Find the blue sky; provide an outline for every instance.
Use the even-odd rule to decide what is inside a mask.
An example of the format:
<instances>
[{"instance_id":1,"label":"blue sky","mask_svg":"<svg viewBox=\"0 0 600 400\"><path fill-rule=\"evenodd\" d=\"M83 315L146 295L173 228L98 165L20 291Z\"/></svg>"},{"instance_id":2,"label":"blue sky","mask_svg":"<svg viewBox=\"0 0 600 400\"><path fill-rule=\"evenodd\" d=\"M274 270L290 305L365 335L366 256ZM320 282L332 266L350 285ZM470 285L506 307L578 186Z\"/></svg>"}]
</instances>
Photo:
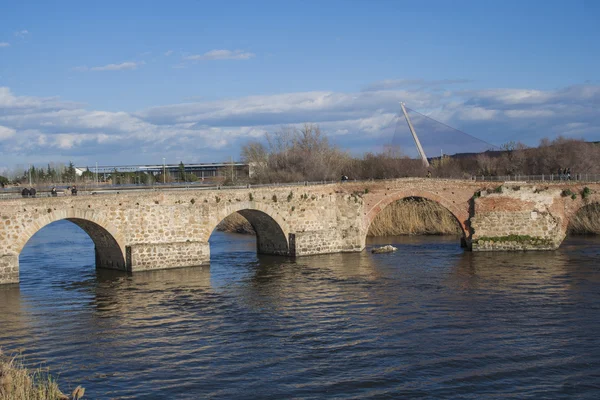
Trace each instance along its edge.
<instances>
[{"instance_id":1,"label":"blue sky","mask_svg":"<svg viewBox=\"0 0 600 400\"><path fill-rule=\"evenodd\" d=\"M516 139L535 146L541 137L561 135L600 141L600 1L569 1L344 1L104 1L100 2L0 0L0 169L20 164L73 160L78 165L101 165L162 162L213 162L238 157L242 144L288 124L317 123L333 142L356 154L366 150L376 151L391 142L400 101L425 114L497 145Z\"/></svg>"}]
</instances>

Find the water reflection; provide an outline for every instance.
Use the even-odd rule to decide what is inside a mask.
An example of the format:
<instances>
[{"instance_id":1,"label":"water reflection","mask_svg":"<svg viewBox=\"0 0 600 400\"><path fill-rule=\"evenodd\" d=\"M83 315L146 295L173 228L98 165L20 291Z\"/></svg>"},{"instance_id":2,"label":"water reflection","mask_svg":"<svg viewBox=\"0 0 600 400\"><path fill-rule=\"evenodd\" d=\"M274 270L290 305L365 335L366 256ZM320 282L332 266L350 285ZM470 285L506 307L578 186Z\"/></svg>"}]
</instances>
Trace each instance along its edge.
<instances>
[{"instance_id":1,"label":"water reflection","mask_svg":"<svg viewBox=\"0 0 600 400\"><path fill-rule=\"evenodd\" d=\"M369 246L392 243L400 249L393 254L349 253L292 259L256 255L254 237L213 234L211 267L151 271L130 275L117 271L95 270L89 241L68 231L43 235L28 245L22 257L21 286L0 287L0 345L6 349L25 348L33 361L46 361L60 372L65 385L83 383L91 398L257 398L319 398L325 396L343 398L455 398L558 397L595 398L600 367L600 301L599 240L586 238L569 240L556 252L524 253L464 253L457 238L380 238L370 241Z\"/></svg>"}]
</instances>

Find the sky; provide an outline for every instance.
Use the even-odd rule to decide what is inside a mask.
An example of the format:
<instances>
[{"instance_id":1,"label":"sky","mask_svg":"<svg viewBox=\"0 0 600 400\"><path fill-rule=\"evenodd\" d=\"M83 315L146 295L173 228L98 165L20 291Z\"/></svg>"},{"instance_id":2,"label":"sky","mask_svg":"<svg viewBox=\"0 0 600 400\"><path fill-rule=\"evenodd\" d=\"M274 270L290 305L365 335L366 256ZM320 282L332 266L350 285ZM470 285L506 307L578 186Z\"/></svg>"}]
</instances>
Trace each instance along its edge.
<instances>
[{"instance_id":1,"label":"sky","mask_svg":"<svg viewBox=\"0 0 600 400\"><path fill-rule=\"evenodd\" d=\"M241 147L250 140L263 140L265 133L308 123L318 124L331 142L354 155L381 150L392 141L398 125L401 101L414 110L495 145L517 140L534 147L541 138L559 136L600 141L600 1L403 1L399 0L243 1L54 1L0 0L0 170L22 165L72 161L79 166L145 164L212 162L239 159ZM461 139L440 132L439 147L459 146ZM427 126L415 126L419 134L432 135ZM413 151L407 140L406 154Z\"/></svg>"}]
</instances>

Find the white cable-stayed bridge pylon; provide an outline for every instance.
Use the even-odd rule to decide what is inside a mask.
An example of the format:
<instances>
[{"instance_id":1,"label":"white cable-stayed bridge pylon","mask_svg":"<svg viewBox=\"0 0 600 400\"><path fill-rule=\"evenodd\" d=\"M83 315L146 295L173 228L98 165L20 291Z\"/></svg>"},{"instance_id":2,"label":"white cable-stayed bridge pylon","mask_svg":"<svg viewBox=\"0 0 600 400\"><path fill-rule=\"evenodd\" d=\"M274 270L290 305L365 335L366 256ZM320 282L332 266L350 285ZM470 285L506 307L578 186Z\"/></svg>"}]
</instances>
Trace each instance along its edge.
<instances>
[{"instance_id":1,"label":"white cable-stayed bridge pylon","mask_svg":"<svg viewBox=\"0 0 600 400\"><path fill-rule=\"evenodd\" d=\"M499 147L418 112L401 104L402 111L398 116L392 140L392 147L399 149L403 154L415 158L435 158L445 155L451 155L467 153L482 153L488 151L499 151Z\"/></svg>"}]
</instances>

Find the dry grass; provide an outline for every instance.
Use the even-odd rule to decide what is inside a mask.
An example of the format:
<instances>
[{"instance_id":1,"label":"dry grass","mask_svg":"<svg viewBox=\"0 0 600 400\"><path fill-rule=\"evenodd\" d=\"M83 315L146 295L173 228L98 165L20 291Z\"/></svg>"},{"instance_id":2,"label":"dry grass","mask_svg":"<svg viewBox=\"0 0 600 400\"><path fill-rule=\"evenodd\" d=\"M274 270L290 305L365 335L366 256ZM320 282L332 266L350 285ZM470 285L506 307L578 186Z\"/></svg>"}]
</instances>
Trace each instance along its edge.
<instances>
[{"instance_id":1,"label":"dry grass","mask_svg":"<svg viewBox=\"0 0 600 400\"><path fill-rule=\"evenodd\" d=\"M49 373L48 369L39 368L32 370L25 367L21 356L7 356L0 351L0 400L55 400L78 399L82 397L85 390L79 386L70 397L61 392L56 381Z\"/></svg>"},{"instance_id":2,"label":"dry grass","mask_svg":"<svg viewBox=\"0 0 600 400\"><path fill-rule=\"evenodd\" d=\"M458 223L452 214L442 206L434 202L420 198L407 198L391 204L382 210L372 223L369 229L368 236L386 236L409 235L460 235L461 231Z\"/></svg>"},{"instance_id":3,"label":"dry grass","mask_svg":"<svg viewBox=\"0 0 600 400\"><path fill-rule=\"evenodd\" d=\"M600 234L600 204L596 203L582 207L571 220L568 227L568 234Z\"/></svg>"},{"instance_id":4,"label":"dry grass","mask_svg":"<svg viewBox=\"0 0 600 400\"><path fill-rule=\"evenodd\" d=\"M248 221L248 220L238 213L236 212L227 217L217 225L216 229L219 231L234 233L249 234L256 234L252 226Z\"/></svg>"}]
</instances>

